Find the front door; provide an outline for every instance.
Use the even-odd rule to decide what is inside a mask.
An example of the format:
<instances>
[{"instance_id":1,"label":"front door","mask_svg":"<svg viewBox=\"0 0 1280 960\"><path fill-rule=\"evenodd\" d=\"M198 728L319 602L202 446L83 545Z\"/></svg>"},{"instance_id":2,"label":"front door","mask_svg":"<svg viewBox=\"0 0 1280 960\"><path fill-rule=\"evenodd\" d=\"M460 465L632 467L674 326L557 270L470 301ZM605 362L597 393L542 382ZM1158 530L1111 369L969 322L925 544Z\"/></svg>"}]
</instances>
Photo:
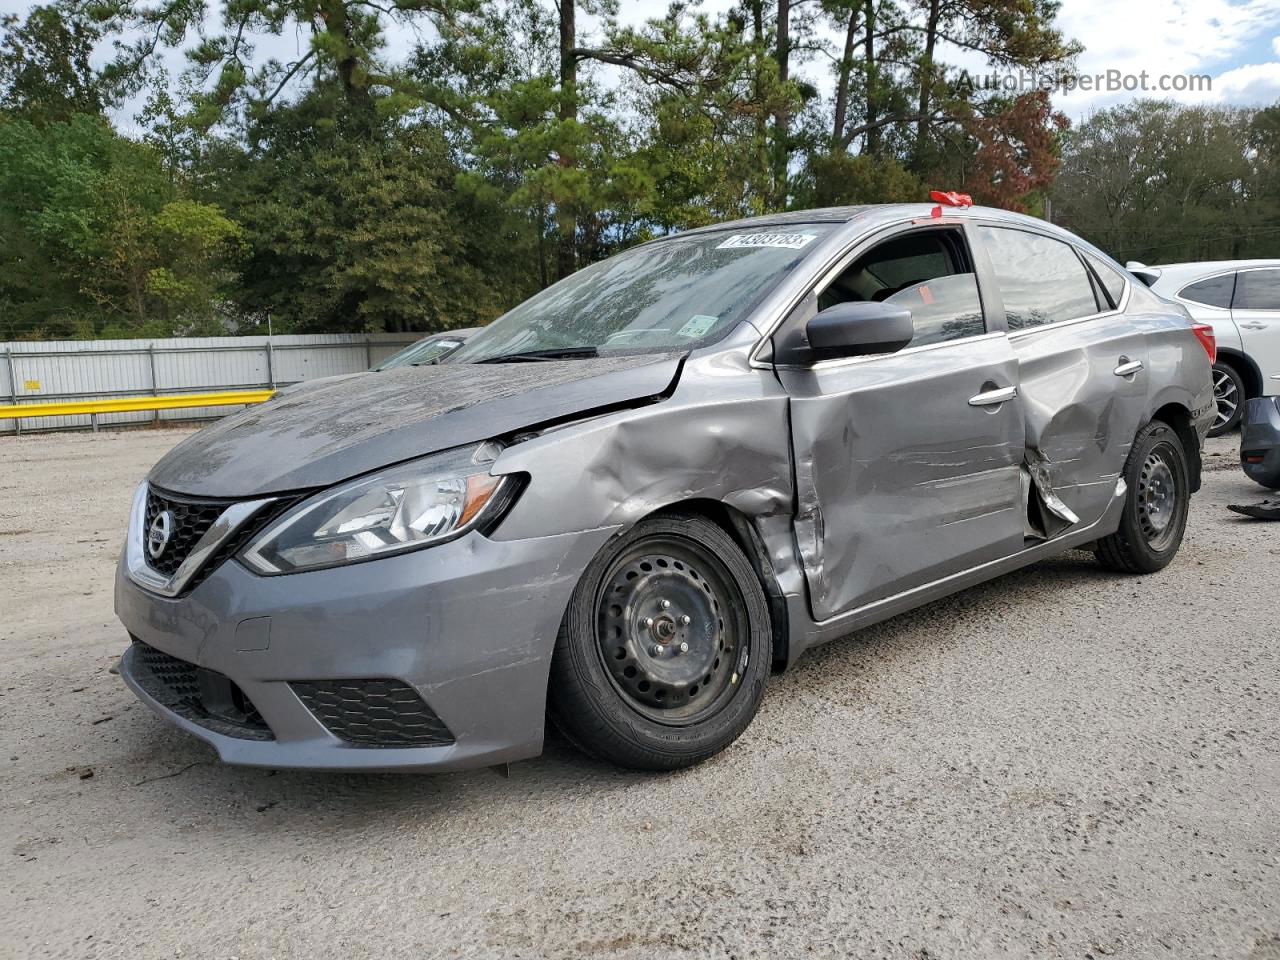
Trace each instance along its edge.
<instances>
[{"instance_id":1,"label":"front door","mask_svg":"<svg viewBox=\"0 0 1280 960\"><path fill-rule=\"evenodd\" d=\"M895 354L776 366L789 397L798 503L795 525L816 620L822 620L1018 551L1024 543L1019 468L1023 458L1023 415L1017 395L1017 361L1004 333L986 327L970 250L963 227L913 227L853 255L812 296L810 312L844 300L885 300L911 307L917 332L911 344ZM784 324L780 337L808 318L801 313Z\"/></svg>"}]
</instances>

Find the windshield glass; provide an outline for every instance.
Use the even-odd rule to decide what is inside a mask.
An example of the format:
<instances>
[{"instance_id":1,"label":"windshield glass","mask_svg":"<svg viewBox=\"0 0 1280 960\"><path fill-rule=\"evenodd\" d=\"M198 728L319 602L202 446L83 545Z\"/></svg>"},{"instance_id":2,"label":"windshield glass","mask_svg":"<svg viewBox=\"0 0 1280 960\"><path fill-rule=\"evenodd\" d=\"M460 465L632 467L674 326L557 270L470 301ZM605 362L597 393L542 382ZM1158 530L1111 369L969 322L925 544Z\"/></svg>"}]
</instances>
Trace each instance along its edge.
<instances>
[{"instance_id":1,"label":"windshield glass","mask_svg":"<svg viewBox=\"0 0 1280 960\"><path fill-rule=\"evenodd\" d=\"M534 296L487 326L447 359L448 363L484 362L512 354L564 351L578 355L683 351L719 339L740 322L758 299L799 263L831 228L829 224L789 224L783 227L747 229L679 237L632 249L607 260L588 266Z\"/></svg>"}]
</instances>

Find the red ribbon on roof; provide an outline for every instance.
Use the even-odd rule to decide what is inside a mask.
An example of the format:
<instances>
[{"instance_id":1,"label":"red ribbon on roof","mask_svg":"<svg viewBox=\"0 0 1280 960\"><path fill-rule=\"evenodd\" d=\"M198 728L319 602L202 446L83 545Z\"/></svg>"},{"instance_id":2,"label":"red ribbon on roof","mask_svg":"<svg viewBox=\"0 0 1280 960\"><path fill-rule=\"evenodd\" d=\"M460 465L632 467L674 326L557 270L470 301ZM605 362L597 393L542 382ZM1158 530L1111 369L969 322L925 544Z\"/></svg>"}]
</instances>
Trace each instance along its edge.
<instances>
[{"instance_id":1,"label":"red ribbon on roof","mask_svg":"<svg viewBox=\"0 0 1280 960\"><path fill-rule=\"evenodd\" d=\"M971 195L950 191L932 191L929 198L938 204L961 208L973 206L973 201ZM941 216L939 212L934 216Z\"/></svg>"}]
</instances>

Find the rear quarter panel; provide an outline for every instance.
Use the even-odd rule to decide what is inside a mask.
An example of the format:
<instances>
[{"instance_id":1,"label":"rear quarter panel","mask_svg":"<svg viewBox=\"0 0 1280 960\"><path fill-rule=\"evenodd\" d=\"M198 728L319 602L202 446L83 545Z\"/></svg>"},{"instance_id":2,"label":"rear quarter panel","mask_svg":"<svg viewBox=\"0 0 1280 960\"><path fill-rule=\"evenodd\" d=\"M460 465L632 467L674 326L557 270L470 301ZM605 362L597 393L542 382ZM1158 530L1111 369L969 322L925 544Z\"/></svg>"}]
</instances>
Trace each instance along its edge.
<instances>
[{"instance_id":1,"label":"rear quarter panel","mask_svg":"<svg viewBox=\"0 0 1280 960\"><path fill-rule=\"evenodd\" d=\"M1192 330L1193 317L1178 305L1167 302L1147 291L1135 288L1129 307L1129 319L1145 336L1147 343L1147 420L1167 404L1177 404L1190 411L1197 435L1202 443L1214 419L1215 405L1213 394L1211 368L1207 353Z\"/></svg>"}]
</instances>

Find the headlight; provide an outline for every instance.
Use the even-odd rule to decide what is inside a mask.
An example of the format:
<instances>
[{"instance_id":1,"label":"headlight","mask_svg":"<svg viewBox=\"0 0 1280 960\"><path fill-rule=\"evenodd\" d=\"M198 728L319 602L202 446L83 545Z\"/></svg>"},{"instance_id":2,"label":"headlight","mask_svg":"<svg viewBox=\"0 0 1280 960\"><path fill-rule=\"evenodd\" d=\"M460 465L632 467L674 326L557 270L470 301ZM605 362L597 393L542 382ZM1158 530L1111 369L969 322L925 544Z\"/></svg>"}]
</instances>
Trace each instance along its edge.
<instances>
[{"instance_id":1,"label":"headlight","mask_svg":"<svg viewBox=\"0 0 1280 960\"><path fill-rule=\"evenodd\" d=\"M307 500L275 521L242 552L242 559L255 571L268 576L363 561L416 549L449 540L495 518L510 501L515 482L514 478L490 476L488 470L493 458L494 444L484 444L414 461L331 488Z\"/></svg>"}]
</instances>

